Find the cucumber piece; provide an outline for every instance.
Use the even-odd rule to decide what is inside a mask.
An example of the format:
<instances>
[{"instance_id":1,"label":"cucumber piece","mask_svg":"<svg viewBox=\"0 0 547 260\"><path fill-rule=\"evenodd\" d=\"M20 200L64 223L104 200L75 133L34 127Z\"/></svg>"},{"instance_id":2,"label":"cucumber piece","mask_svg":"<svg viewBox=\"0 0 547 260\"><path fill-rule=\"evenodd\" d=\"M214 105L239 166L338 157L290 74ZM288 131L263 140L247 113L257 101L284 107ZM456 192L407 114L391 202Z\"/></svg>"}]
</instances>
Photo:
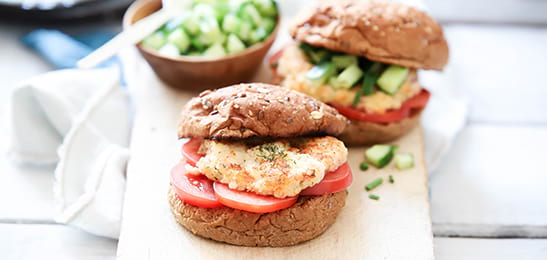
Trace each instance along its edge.
<instances>
[{"instance_id":1,"label":"cucumber piece","mask_svg":"<svg viewBox=\"0 0 547 260\"><path fill-rule=\"evenodd\" d=\"M161 54L161 55L173 58L179 57L180 55L179 49L173 44L169 43L166 44L157 51Z\"/></svg>"},{"instance_id":2,"label":"cucumber piece","mask_svg":"<svg viewBox=\"0 0 547 260\"><path fill-rule=\"evenodd\" d=\"M197 35L200 31L200 22L198 17L194 15L190 15L183 21L182 25L185 30L192 35Z\"/></svg>"},{"instance_id":3,"label":"cucumber piece","mask_svg":"<svg viewBox=\"0 0 547 260\"><path fill-rule=\"evenodd\" d=\"M372 164L378 168L382 168L384 167L392 160L396 146L388 145L375 145L370 148L366 150L365 155L367 161Z\"/></svg>"},{"instance_id":4,"label":"cucumber piece","mask_svg":"<svg viewBox=\"0 0 547 260\"><path fill-rule=\"evenodd\" d=\"M143 45L150 48L157 50L159 50L166 42L167 41L162 31L157 31L152 34L144 39L142 42Z\"/></svg>"},{"instance_id":5,"label":"cucumber piece","mask_svg":"<svg viewBox=\"0 0 547 260\"><path fill-rule=\"evenodd\" d=\"M193 6L192 13L194 15L201 19L206 18L214 17L216 20L216 16L217 16L211 4L202 3L198 3Z\"/></svg>"},{"instance_id":6,"label":"cucumber piece","mask_svg":"<svg viewBox=\"0 0 547 260\"><path fill-rule=\"evenodd\" d=\"M268 34L272 32L275 28L276 24L276 20L272 19L274 18L264 17L266 18L263 18L261 23L261 27L265 29Z\"/></svg>"},{"instance_id":7,"label":"cucumber piece","mask_svg":"<svg viewBox=\"0 0 547 260\"><path fill-rule=\"evenodd\" d=\"M240 18L233 14L229 14L225 16L222 23L222 30L227 33L236 33L238 32L242 22Z\"/></svg>"},{"instance_id":8,"label":"cucumber piece","mask_svg":"<svg viewBox=\"0 0 547 260\"><path fill-rule=\"evenodd\" d=\"M343 88L350 88L357 83L362 76L363 76L363 72L359 67L357 64L353 64L346 68L338 75L337 80L338 80L340 84L339 86Z\"/></svg>"},{"instance_id":9,"label":"cucumber piece","mask_svg":"<svg viewBox=\"0 0 547 260\"><path fill-rule=\"evenodd\" d=\"M268 35L268 33L264 29L259 27L259 28L256 29L252 31L251 35L249 40L251 44L254 44L263 41Z\"/></svg>"},{"instance_id":10,"label":"cucumber piece","mask_svg":"<svg viewBox=\"0 0 547 260\"><path fill-rule=\"evenodd\" d=\"M218 42L223 43L225 39L225 35L222 32L220 28L216 19L205 19L207 20L202 20L200 23L200 33L198 36L198 40L204 45L210 46L211 45Z\"/></svg>"},{"instance_id":11,"label":"cucumber piece","mask_svg":"<svg viewBox=\"0 0 547 260\"><path fill-rule=\"evenodd\" d=\"M224 48L221 43L215 43L203 52L203 56L205 57L212 58L220 58L224 56L226 56L226 52L224 49Z\"/></svg>"},{"instance_id":12,"label":"cucumber piece","mask_svg":"<svg viewBox=\"0 0 547 260\"><path fill-rule=\"evenodd\" d=\"M243 5L239 13L239 16L243 19L253 23L255 26L259 26L261 22L262 18L255 6L250 3L246 3L248 4Z\"/></svg>"},{"instance_id":13,"label":"cucumber piece","mask_svg":"<svg viewBox=\"0 0 547 260\"><path fill-rule=\"evenodd\" d=\"M414 159L413 154L409 153L401 153L403 154L399 154L395 155L395 167L401 170L411 168L414 166Z\"/></svg>"},{"instance_id":14,"label":"cucumber piece","mask_svg":"<svg viewBox=\"0 0 547 260\"><path fill-rule=\"evenodd\" d=\"M182 26L182 25L187 18L188 20L188 14L186 13L179 15L176 17L172 19L164 25L164 29L165 33L169 33L173 31Z\"/></svg>"},{"instance_id":15,"label":"cucumber piece","mask_svg":"<svg viewBox=\"0 0 547 260\"><path fill-rule=\"evenodd\" d=\"M354 64L358 64L358 59L356 56L348 55L334 55L336 56L332 56L332 60L337 68L340 69L344 69Z\"/></svg>"},{"instance_id":16,"label":"cucumber piece","mask_svg":"<svg viewBox=\"0 0 547 260\"><path fill-rule=\"evenodd\" d=\"M394 95L400 87L406 78L409 72L409 69L404 67L399 66L391 65L382 73L378 79L377 84L380 88L382 90L388 94Z\"/></svg>"},{"instance_id":17,"label":"cucumber piece","mask_svg":"<svg viewBox=\"0 0 547 260\"><path fill-rule=\"evenodd\" d=\"M228 53L235 53L243 51L245 48L245 44L235 35L233 34L228 35L227 44L226 50L227 48Z\"/></svg>"},{"instance_id":18,"label":"cucumber piece","mask_svg":"<svg viewBox=\"0 0 547 260\"><path fill-rule=\"evenodd\" d=\"M313 64L317 64L323 61L330 59L330 55L331 56L329 52L323 49L320 49L304 43L300 43L300 45L299 45L302 50L307 56Z\"/></svg>"},{"instance_id":19,"label":"cucumber piece","mask_svg":"<svg viewBox=\"0 0 547 260\"><path fill-rule=\"evenodd\" d=\"M197 37L193 37L195 38L191 38L191 46L199 52L203 52L206 48L206 46L202 43L201 42Z\"/></svg>"},{"instance_id":20,"label":"cucumber piece","mask_svg":"<svg viewBox=\"0 0 547 260\"><path fill-rule=\"evenodd\" d=\"M228 4L219 2L214 7L215 14L218 21L221 22L228 13L230 12L230 8Z\"/></svg>"},{"instance_id":21,"label":"cucumber piece","mask_svg":"<svg viewBox=\"0 0 547 260\"><path fill-rule=\"evenodd\" d=\"M252 31L253 27L251 23L247 21L243 20L241 24L238 33L237 31L237 36L242 40L246 42L250 41Z\"/></svg>"},{"instance_id":22,"label":"cucumber piece","mask_svg":"<svg viewBox=\"0 0 547 260\"><path fill-rule=\"evenodd\" d=\"M331 62L323 62L316 65L309 70L306 74L306 78L310 80L313 86L319 86L323 84L332 76L336 73L336 69L334 64Z\"/></svg>"},{"instance_id":23,"label":"cucumber piece","mask_svg":"<svg viewBox=\"0 0 547 260\"><path fill-rule=\"evenodd\" d=\"M191 42L189 37L186 33L183 28L178 28L169 34L167 38L167 41L172 44L176 46L179 50L182 53L186 52L190 46Z\"/></svg>"},{"instance_id":24,"label":"cucumber piece","mask_svg":"<svg viewBox=\"0 0 547 260\"><path fill-rule=\"evenodd\" d=\"M252 0L252 2L258 10L262 16L274 17L278 15L277 7L274 1L270 0Z\"/></svg>"}]
</instances>

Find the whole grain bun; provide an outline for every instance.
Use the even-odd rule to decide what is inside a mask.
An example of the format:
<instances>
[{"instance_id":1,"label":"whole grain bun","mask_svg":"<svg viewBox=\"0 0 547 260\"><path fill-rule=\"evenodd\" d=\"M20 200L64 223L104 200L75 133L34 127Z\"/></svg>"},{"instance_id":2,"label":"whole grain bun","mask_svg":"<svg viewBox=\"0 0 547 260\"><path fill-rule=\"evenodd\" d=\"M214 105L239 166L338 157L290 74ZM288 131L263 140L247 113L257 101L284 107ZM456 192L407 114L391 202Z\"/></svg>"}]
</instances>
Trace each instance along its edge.
<instances>
[{"instance_id":1,"label":"whole grain bun","mask_svg":"<svg viewBox=\"0 0 547 260\"><path fill-rule=\"evenodd\" d=\"M280 247L294 245L317 237L333 224L336 218L344 206L347 195L347 191L341 191L336 193L319 196L300 196L297 202L292 207L270 213L258 214L225 207L217 208L203 208L190 205L179 199L174 190L171 187L168 195L172 213L173 213L178 223L194 234L214 240L231 244L245 246Z\"/></svg>"},{"instance_id":2,"label":"whole grain bun","mask_svg":"<svg viewBox=\"0 0 547 260\"><path fill-rule=\"evenodd\" d=\"M448 59L448 48L441 26L425 13L414 8L398 3L386 1L359 1L345 0L333 1L322 1L317 8L301 17L290 29L290 34L295 40L315 46L319 46L332 50L365 57L371 60L413 68L442 70Z\"/></svg>"},{"instance_id":3,"label":"whole grain bun","mask_svg":"<svg viewBox=\"0 0 547 260\"><path fill-rule=\"evenodd\" d=\"M241 84L223 88L213 91L206 91L189 101L183 109L178 131L179 138L195 137L219 139L259 137L285 137L322 134L335 135L341 134L348 121L333 108L313 98L286 88L260 83L252 83L248 84Z\"/></svg>"},{"instance_id":4,"label":"whole grain bun","mask_svg":"<svg viewBox=\"0 0 547 260\"><path fill-rule=\"evenodd\" d=\"M350 124L346 127L344 132L338 137L348 146L355 146L370 145L389 142L394 140L402 136L407 133L418 124L422 109L414 113L411 117L392 123L386 124L382 124L370 122L351 120Z\"/></svg>"}]
</instances>

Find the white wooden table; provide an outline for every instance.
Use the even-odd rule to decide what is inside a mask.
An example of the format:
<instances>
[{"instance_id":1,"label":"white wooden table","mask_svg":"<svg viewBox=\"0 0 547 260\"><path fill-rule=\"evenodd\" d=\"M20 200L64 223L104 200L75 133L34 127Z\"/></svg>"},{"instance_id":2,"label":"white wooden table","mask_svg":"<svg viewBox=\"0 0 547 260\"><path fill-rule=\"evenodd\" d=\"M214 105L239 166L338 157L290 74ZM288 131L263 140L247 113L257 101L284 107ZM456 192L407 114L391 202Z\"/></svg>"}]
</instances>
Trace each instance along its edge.
<instances>
[{"instance_id":1,"label":"white wooden table","mask_svg":"<svg viewBox=\"0 0 547 260\"><path fill-rule=\"evenodd\" d=\"M438 259L547 259L547 169L544 165L547 148L547 82L543 76L547 67L547 27L476 26L451 24L445 27L452 51L450 72L458 77L449 79L461 86L460 91L470 100L470 117L467 126L458 137L451 151L436 171L431 174L430 183L435 252ZM53 169L24 168L11 164L4 156L0 156L0 259L31 259L35 258L68 259L94 259L115 258L117 241L96 237L75 229L55 224L52 220L55 210L51 187ZM4 154L8 144L7 121L9 93L17 81L50 70L50 66L18 43L18 38L34 27L13 24L9 25L1 24L0 30L0 152ZM91 26L65 25L63 30L78 31ZM119 22L114 20L98 26L113 26Z\"/></svg>"}]
</instances>

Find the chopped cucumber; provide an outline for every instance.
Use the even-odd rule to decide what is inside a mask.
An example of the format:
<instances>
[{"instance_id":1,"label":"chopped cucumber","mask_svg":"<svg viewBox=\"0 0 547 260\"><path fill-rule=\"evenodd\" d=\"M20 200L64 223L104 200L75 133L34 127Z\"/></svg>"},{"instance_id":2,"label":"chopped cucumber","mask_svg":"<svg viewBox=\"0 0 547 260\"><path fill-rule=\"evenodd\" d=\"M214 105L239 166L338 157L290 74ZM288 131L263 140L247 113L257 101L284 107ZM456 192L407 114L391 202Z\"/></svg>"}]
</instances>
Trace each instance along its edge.
<instances>
[{"instance_id":1,"label":"chopped cucumber","mask_svg":"<svg viewBox=\"0 0 547 260\"><path fill-rule=\"evenodd\" d=\"M189 37L186 33L183 28L179 28L171 32L167 38L167 41L172 44L176 46L179 50L179 51L183 53L187 51L191 43Z\"/></svg>"},{"instance_id":2,"label":"chopped cucumber","mask_svg":"<svg viewBox=\"0 0 547 260\"><path fill-rule=\"evenodd\" d=\"M392 159L396 148L396 146L388 145L375 145L370 148L366 150L365 155L366 158L368 162L369 162L378 168L382 168L388 164Z\"/></svg>"},{"instance_id":3,"label":"chopped cucumber","mask_svg":"<svg viewBox=\"0 0 547 260\"><path fill-rule=\"evenodd\" d=\"M266 17L268 18L263 18L261 23L261 27L265 29L268 33L270 33L274 30L276 25L276 21L272 18L270 18Z\"/></svg>"},{"instance_id":4,"label":"chopped cucumber","mask_svg":"<svg viewBox=\"0 0 547 260\"><path fill-rule=\"evenodd\" d=\"M184 13L180 15L179 15L171 20L165 24L164 29L166 33L169 33L173 31L182 26L182 25L187 18L188 20L188 13Z\"/></svg>"},{"instance_id":5,"label":"chopped cucumber","mask_svg":"<svg viewBox=\"0 0 547 260\"><path fill-rule=\"evenodd\" d=\"M224 32L231 33L236 33L238 32L242 22L241 19L233 14L229 14L225 16L223 21L222 24L222 29Z\"/></svg>"},{"instance_id":6,"label":"chopped cucumber","mask_svg":"<svg viewBox=\"0 0 547 260\"><path fill-rule=\"evenodd\" d=\"M232 34L231 33L228 37L227 44L227 49L228 53L235 53L243 51L245 49L245 45L236 35Z\"/></svg>"},{"instance_id":7,"label":"chopped cucumber","mask_svg":"<svg viewBox=\"0 0 547 260\"><path fill-rule=\"evenodd\" d=\"M411 168L414 166L414 159L413 154L409 153L405 153L401 154L397 154L395 157L395 167L401 170Z\"/></svg>"},{"instance_id":8,"label":"chopped cucumber","mask_svg":"<svg viewBox=\"0 0 547 260\"><path fill-rule=\"evenodd\" d=\"M217 15L215 10L212 6L211 4L203 3L197 3L199 4L195 4L193 7L192 13L198 17L199 18L206 18L215 17L215 19Z\"/></svg>"},{"instance_id":9,"label":"chopped cucumber","mask_svg":"<svg viewBox=\"0 0 547 260\"><path fill-rule=\"evenodd\" d=\"M157 31L143 40L143 42L142 42L144 46L157 50L158 50L166 43L166 39L163 32L161 31Z\"/></svg>"},{"instance_id":10,"label":"chopped cucumber","mask_svg":"<svg viewBox=\"0 0 547 260\"><path fill-rule=\"evenodd\" d=\"M277 10L275 2L271 0L252 0L253 3L262 15L266 16L273 17L277 15Z\"/></svg>"},{"instance_id":11,"label":"chopped cucumber","mask_svg":"<svg viewBox=\"0 0 547 260\"><path fill-rule=\"evenodd\" d=\"M356 56L348 55L334 55L336 56L332 56L332 60L337 68L339 69L343 69L348 67L354 64L358 64L358 59Z\"/></svg>"},{"instance_id":12,"label":"chopped cucumber","mask_svg":"<svg viewBox=\"0 0 547 260\"><path fill-rule=\"evenodd\" d=\"M325 83L332 75L336 73L336 69L333 63L331 62L322 62L315 66L310 69L306 74L306 78L307 78L311 81L313 86L319 86Z\"/></svg>"},{"instance_id":13,"label":"chopped cucumber","mask_svg":"<svg viewBox=\"0 0 547 260\"><path fill-rule=\"evenodd\" d=\"M353 64L351 65L345 69L338 75L337 80L340 84L339 83L339 87L346 88L350 88L358 82L359 80L363 75L363 71L359 68L358 64Z\"/></svg>"},{"instance_id":14,"label":"chopped cucumber","mask_svg":"<svg viewBox=\"0 0 547 260\"><path fill-rule=\"evenodd\" d=\"M242 21L238 33L237 31L237 36L242 40L248 42L246 41L250 41L252 31L253 27L251 23L246 21Z\"/></svg>"},{"instance_id":15,"label":"chopped cucumber","mask_svg":"<svg viewBox=\"0 0 547 260\"><path fill-rule=\"evenodd\" d=\"M243 19L253 23L255 26L259 26L262 20L262 18L260 14L256 8L250 3L248 3L241 7L243 8L239 11L239 16Z\"/></svg>"},{"instance_id":16,"label":"chopped cucumber","mask_svg":"<svg viewBox=\"0 0 547 260\"><path fill-rule=\"evenodd\" d=\"M221 54L239 52L252 45L265 40L276 27L278 10L277 4L272 0L190 0L191 4L186 6L178 15L142 41L142 45L158 50L162 49L162 53L168 56L175 56L174 46L177 48L179 55L196 55L201 52L201 56L217 57Z\"/></svg>"},{"instance_id":17,"label":"chopped cucumber","mask_svg":"<svg viewBox=\"0 0 547 260\"><path fill-rule=\"evenodd\" d=\"M262 28L259 27L251 32L250 38L249 40L251 44L254 44L262 41L268 36L268 32L267 32Z\"/></svg>"},{"instance_id":18,"label":"chopped cucumber","mask_svg":"<svg viewBox=\"0 0 547 260\"><path fill-rule=\"evenodd\" d=\"M199 19L198 17L194 15L191 15L187 17L182 24L183 28L188 32L193 35L195 35L199 33L200 31L200 24Z\"/></svg>"},{"instance_id":19,"label":"chopped cucumber","mask_svg":"<svg viewBox=\"0 0 547 260\"><path fill-rule=\"evenodd\" d=\"M159 53L165 56L175 58L180 56L180 54L179 50L174 44L168 43L166 44L158 50Z\"/></svg>"},{"instance_id":20,"label":"chopped cucumber","mask_svg":"<svg viewBox=\"0 0 547 260\"><path fill-rule=\"evenodd\" d=\"M400 87L406 78L409 72L409 69L404 67L399 66L391 65L384 71L378 79L377 84L380 88L382 90L388 94L394 95Z\"/></svg>"},{"instance_id":21,"label":"chopped cucumber","mask_svg":"<svg viewBox=\"0 0 547 260\"><path fill-rule=\"evenodd\" d=\"M198 40L204 45L210 46L211 45L218 42L222 43L225 39L225 35L222 33L220 29L217 21L213 19L208 19L210 20L202 21L200 23L200 33L198 37Z\"/></svg>"},{"instance_id":22,"label":"chopped cucumber","mask_svg":"<svg viewBox=\"0 0 547 260\"><path fill-rule=\"evenodd\" d=\"M203 56L210 58L219 58L225 56L226 56L226 52L224 49L224 48L221 43L216 43L203 52Z\"/></svg>"}]
</instances>

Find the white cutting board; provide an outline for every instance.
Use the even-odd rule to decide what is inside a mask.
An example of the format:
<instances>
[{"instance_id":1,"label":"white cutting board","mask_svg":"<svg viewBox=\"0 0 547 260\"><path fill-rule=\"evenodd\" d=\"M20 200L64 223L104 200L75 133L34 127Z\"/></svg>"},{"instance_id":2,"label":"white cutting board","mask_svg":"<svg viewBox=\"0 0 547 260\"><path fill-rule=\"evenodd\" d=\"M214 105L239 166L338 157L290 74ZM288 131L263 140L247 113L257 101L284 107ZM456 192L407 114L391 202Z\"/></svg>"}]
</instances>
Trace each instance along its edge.
<instances>
[{"instance_id":1,"label":"white cutting board","mask_svg":"<svg viewBox=\"0 0 547 260\"><path fill-rule=\"evenodd\" d=\"M255 259L259 258L276 259L433 259L433 247L426 172L423 157L423 140L421 128L417 128L400 140L393 142L400 146L399 152L413 152L417 165L410 170L398 171L391 164L380 171L372 168L364 172L359 169L359 163L363 160L364 148L350 149L349 160L354 177L346 205L334 225L318 238L296 246L283 248L255 248L235 246L215 242L194 236L176 223L170 211L167 199L170 168L181 159L180 149L183 142L177 139L176 129L180 110L186 101L196 93L179 92L167 87L157 80L146 64L137 56L129 68L140 77L129 80L135 101L136 113L131 145L131 157L127 171L127 183L121 233L117 254L120 259L214 259ZM378 177L386 178L383 184L373 191L382 198L377 201L369 199L364 186ZM268 78L267 69L263 67L257 78ZM387 183L387 177L390 173L396 179L394 184Z\"/></svg>"},{"instance_id":2,"label":"white cutting board","mask_svg":"<svg viewBox=\"0 0 547 260\"><path fill-rule=\"evenodd\" d=\"M177 224L170 211L167 199L170 169L181 159L180 149L183 142L177 139L176 128L181 108L195 93L177 91L167 87L157 79L143 59L133 49L123 52L125 74L133 96L136 112L131 144L131 157L127 171L127 182L120 238L117 255L121 260L152 259L211 259L215 260L240 259L427 259L433 259L433 241L428 196L427 175L424 160L422 130L418 128L394 143L399 144L399 152L413 152L417 166L409 170L399 171L390 165L380 171L372 168L365 172L359 170L359 163L363 160L365 148L350 149L349 160L353 172L354 180L345 206L334 225L318 238L296 246L281 248L257 248L234 246L215 242L195 236ZM372 192L382 197L377 201L369 199L363 186L379 177L384 177L384 183ZM271 75L264 64L254 81L268 82ZM273 49L277 49L288 41L286 30L282 28ZM387 175L394 175L395 184L387 182ZM289 6L282 6L287 11ZM287 23L284 19L282 27Z\"/></svg>"}]
</instances>

